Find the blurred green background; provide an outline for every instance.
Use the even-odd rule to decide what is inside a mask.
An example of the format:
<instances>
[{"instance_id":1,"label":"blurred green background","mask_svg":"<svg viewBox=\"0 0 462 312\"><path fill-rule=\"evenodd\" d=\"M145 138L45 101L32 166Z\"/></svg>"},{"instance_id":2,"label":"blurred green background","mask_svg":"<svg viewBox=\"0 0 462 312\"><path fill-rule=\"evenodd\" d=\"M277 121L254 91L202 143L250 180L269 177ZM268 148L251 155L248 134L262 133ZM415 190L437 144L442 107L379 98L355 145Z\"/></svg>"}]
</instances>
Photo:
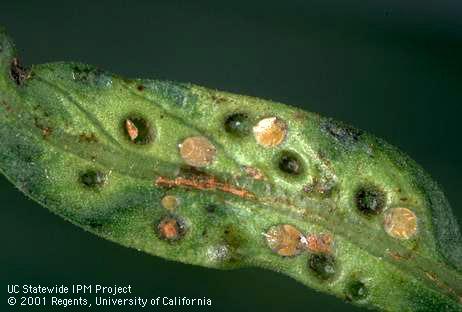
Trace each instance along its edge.
<instances>
[{"instance_id":1,"label":"blurred green background","mask_svg":"<svg viewBox=\"0 0 462 312\"><path fill-rule=\"evenodd\" d=\"M2 0L0 4L0 24L6 27L15 40L25 65L64 60L90 63L124 76L176 80L297 105L350 123L384 138L412 156L442 185L461 224L462 216L461 177L462 47L462 3L457 1L253 1L87 1L34 1ZM27 198L1 176L0 181L0 233L2 248L0 253L1 309L7 311L5 285L27 283L48 285L64 283L132 284L136 295L146 297L169 296L206 297L213 299L213 307L150 308L168 311L363 311L332 297L317 293L282 275L257 269L219 271L170 262L122 247L89 234L57 217Z\"/></svg>"}]
</instances>

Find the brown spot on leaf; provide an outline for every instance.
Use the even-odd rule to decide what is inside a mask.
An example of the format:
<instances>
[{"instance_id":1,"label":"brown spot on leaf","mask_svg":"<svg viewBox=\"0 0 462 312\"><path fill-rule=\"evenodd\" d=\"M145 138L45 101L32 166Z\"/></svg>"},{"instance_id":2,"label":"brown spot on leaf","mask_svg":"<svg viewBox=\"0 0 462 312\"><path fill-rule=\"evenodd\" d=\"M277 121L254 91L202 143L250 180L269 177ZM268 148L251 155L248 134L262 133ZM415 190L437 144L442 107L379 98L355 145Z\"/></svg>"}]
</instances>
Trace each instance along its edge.
<instances>
[{"instance_id":1,"label":"brown spot on leaf","mask_svg":"<svg viewBox=\"0 0 462 312\"><path fill-rule=\"evenodd\" d=\"M453 290L453 289L440 280L437 275L433 272L424 272L427 278L434 283L437 287L446 291L458 299L459 303L461 303L462 305L462 295Z\"/></svg>"},{"instance_id":2,"label":"brown spot on leaf","mask_svg":"<svg viewBox=\"0 0 462 312\"><path fill-rule=\"evenodd\" d=\"M52 128L50 127L44 127L42 130L42 136L45 138L52 134Z\"/></svg>"},{"instance_id":3,"label":"brown spot on leaf","mask_svg":"<svg viewBox=\"0 0 462 312\"><path fill-rule=\"evenodd\" d=\"M35 127L36 127L41 130L42 135L45 140L47 138L52 134L53 130L50 126L45 125L37 118L34 119Z\"/></svg>"},{"instance_id":4,"label":"brown spot on leaf","mask_svg":"<svg viewBox=\"0 0 462 312\"><path fill-rule=\"evenodd\" d=\"M262 180L264 179L264 175L263 174L259 169L249 166L244 166L244 170L248 175L254 179L258 180Z\"/></svg>"},{"instance_id":5,"label":"brown spot on leaf","mask_svg":"<svg viewBox=\"0 0 462 312\"><path fill-rule=\"evenodd\" d=\"M176 241L180 239L185 235L186 231L186 227L184 221L176 217L172 216L167 216L160 221L157 226L157 231L160 238L171 242Z\"/></svg>"},{"instance_id":6,"label":"brown spot on leaf","mask_svg":"<svg viewBox=\"0 0 462 312\"><path fill-rule=\"evenodd\" d=\"M191 166L196 167L203 167L209 165L214 161L216 154L216 149L214 145L206 138L202 136L187 137L179 146L181 156L186 163Z\"/></svg>"},{"instance_id":7,"label":"brown spot on leaf","mask_svg":"<svg viewBox=\"0 0 462 312\"><path fill-rule=\"evenodd\" d=\"M389 256L395 260L398 261L404 260L408 260L412 258L412 254L411 253L407 254L404 255L399 253L395 251L390 251L392 250L388 251Z\"/></svg>"},{"instance_id":8,"label":"brown spot on leaf","mask_svg":"<svg viewBox=\"0 0 462 312\"><path fill-rule=\"evenodd\" d=\"M304 192L310 195L316 194L326 196L330 195L333 190L335 186L335 181L331 179L328 178L330 177L313 177L313 179L310 183L303 186L303 192Z\"/></svg>"},{"instance_id":9,"label":"brown spot on leaf","mask_svg":"<svg viewBox=\"0 0 462 312\"><path fill-rule=\"evenodd\" d=\"M308 113L307 113L304 111L300 110L296 110L293 114L293 118L296 120L300 122L302 122L306 121L308 117Z\"/></svg>"},{"instance_id":10,"label":"brown spot on leaf","mask_svg":"<svg viewBox=\"0 0 462 312\"><path fill-rule=\"evenodd\" d=\"M313 253L324 253L328 254L332 252L332 246L333 240L332 235L328 234L318 234L320 235L313 234L309 234L306 238L308 250Z\"/></svg>"},{"instance_id":11,"label":"brown spot on leaf","mask_svg":"<svg viewBox=\"0 0 462 312\"><path fill-rule=\"evenodd\" d=\"M9 113L13 111L13 109L6 101L2 100L1 102L0 100L0 104L5 108L5 110Z\"/></svg>"},{"instance_id":12,"label":"brown spot on leaf","mask_svg":"<svg viewBox=\"0 0 462 312\"><path fill-rule=\"evenodd\" d=\"M227 98L224 96L217 93L212 93L211 95L211 99L215 102L219 104L227 101Z\"/></svg>"}]
</instances>

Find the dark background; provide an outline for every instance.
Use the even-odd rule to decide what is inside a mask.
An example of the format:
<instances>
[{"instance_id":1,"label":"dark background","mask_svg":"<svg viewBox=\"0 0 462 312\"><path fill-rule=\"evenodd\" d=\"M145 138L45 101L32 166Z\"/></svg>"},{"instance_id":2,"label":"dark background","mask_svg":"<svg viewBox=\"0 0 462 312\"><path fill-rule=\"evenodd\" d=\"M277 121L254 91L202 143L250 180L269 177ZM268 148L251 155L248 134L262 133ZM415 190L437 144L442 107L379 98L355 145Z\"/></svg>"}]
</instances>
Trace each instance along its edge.
<instances>
[{"instance_id":1,"label":"dark background","mask_svg":"<svg viewBox=\"0 0 462 312\"><path fill-rule=\"evenodd\" d=\"M110 1L88 2L0 0L0 22L13 37L26 64L65 60L89 63L125 76L176 80L297 105L350 123L384 138L412 156L442 185L460 222L462 218L461 179L462 171L460 137L462 89L462 3L458 1L372 1L268 1L261 2L239 1L184 1ZM147 297L167 296L208 297L213 300L213 308L161 308L168 311L361 311L331 296L317 293L283 275L257 269L218 271L171 262L122 247L89 234L57 217L27 198L1 176L0 183L0 235L1 239L0 266L1 295L0 310L7 310L6 293L8 283L54 284L93 283L133 285L135 295Z\"/></svg>"}]
</instances>

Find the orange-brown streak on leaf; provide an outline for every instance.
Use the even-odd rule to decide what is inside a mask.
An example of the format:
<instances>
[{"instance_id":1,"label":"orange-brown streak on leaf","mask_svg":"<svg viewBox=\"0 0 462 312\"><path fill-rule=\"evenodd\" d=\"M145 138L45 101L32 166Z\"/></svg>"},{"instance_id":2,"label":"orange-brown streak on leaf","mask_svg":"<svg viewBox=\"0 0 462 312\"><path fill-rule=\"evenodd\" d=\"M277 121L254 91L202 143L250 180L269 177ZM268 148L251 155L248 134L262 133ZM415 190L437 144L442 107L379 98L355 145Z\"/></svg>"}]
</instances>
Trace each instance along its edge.
<instances>
[{"instance_id":1,"label":"orange-brown streak on leaf","mask_svg":"<svg viewBox=\"0 0 462 312\"><path fill-rule=\"evenodd\" d=\"M254 194L245 189L234 186L230 184L220 182L214 177L187 178L182 177L178 177L174 179L171 179L163 177L158 177L155 181L155 186L172 187L178 186L181 187L187 187L200 190L218 190L223 192L232 194L244 198L255 198Z\"/></svg>"},{"instance_id":2,"label":"orange-brown streak on leaf","mask_svg":"<svg viewBox=\"0 0 462 312\"><path fill-rule=\"evenodd\" d=\"M425 272L426 277L436 284L439 288L444 289L446 289L448 292L449 293L455 296L455 297L460 301L458 302L462 304L462 296L459 294L458 294L451 288L444 283L440 281L437 277L435 273L431 272Z\"/></svg>"},{"instance_id":3,"label":"orange-brown streak on leaf","mask_svg":"<svg viewBox=\"0 0 462 312\"><path fill-rule=\"evenodd\" d=\"M393 251L388 251L389 256L393 258L393 259L397 261L404 260L410 260L412 258L412 254L407 255L403 255L397 252Z\"/></svg>"}]
</instances>

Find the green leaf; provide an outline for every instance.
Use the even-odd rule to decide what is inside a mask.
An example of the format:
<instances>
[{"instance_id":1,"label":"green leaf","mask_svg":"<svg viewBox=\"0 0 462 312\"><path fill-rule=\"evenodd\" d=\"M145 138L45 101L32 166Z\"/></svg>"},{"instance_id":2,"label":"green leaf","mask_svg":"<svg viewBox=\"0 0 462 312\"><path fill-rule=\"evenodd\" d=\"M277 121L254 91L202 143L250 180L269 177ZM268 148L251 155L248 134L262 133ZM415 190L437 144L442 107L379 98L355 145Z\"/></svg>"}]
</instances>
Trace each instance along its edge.
<instances>
[{"instance_id":1,"label":"green leaf","mask_svg":"<svg viewBox=\"0 0 462 312\"><path fill-rule=\"evenodd\" d=\"M22 69L11 41L2 29L0 35L0 166L2 172L23 192L55 213L90 232L120 244L168 259L220 269L256 266L281 272L311 287L363 306L389 311L462 311L462 243L457 223L441 190L418 165L401 152L378 138L337 121L271 101L213 90L189 84L152 80L128 80L88 65L76 63L52 63Z\"/></svg>"}]
</instances>

